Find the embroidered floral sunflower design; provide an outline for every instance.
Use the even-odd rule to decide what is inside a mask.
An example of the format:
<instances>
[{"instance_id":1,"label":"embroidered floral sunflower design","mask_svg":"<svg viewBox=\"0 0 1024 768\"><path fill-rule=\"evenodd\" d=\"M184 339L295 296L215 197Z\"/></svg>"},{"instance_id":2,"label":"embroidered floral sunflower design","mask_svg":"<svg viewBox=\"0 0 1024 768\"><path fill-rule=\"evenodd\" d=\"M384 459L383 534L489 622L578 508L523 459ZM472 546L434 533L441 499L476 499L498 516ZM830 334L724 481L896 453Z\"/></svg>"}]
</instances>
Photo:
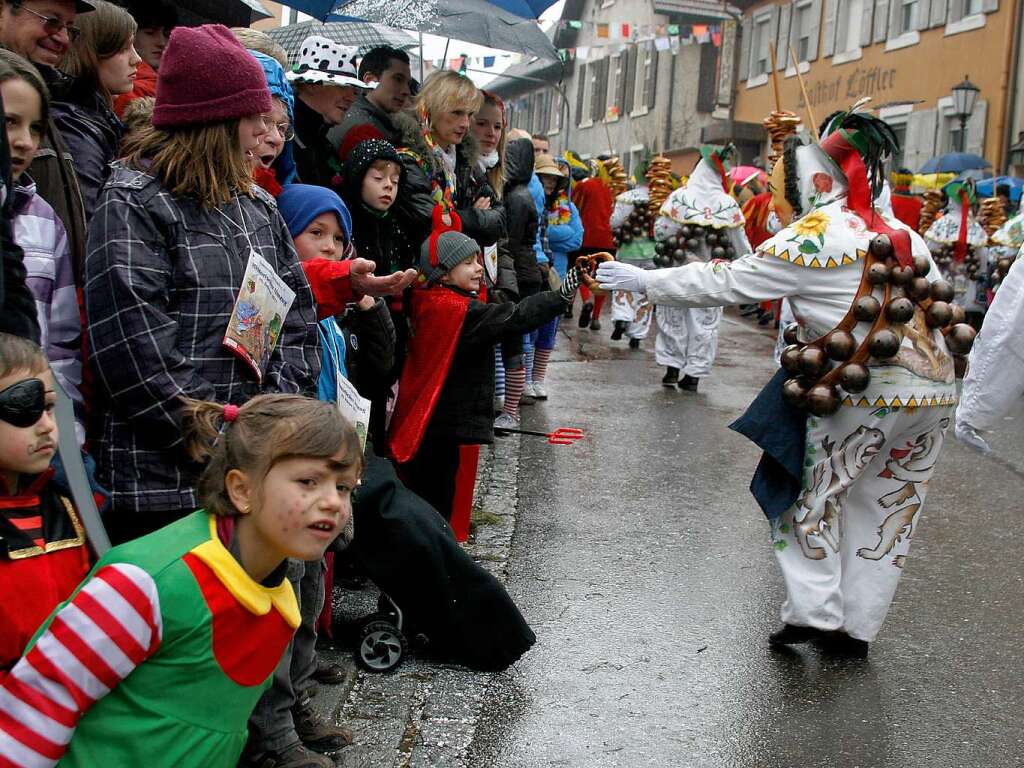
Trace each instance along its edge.
<instances>
[{"instance_id":1,"label":"embroidered floral sunflower design","mask_svg":"<svg viewBox=\"0 0 1024 768\"><path fill-rule=\"evenodd\" d=\"M796 243L800 252L804 254L810 255L819 253L824 245L824 234L831 221L828 215L820 211L812 211L794 223L791 228L796 235L788 240L788 242Z\"/></svg>"}]
</instances>

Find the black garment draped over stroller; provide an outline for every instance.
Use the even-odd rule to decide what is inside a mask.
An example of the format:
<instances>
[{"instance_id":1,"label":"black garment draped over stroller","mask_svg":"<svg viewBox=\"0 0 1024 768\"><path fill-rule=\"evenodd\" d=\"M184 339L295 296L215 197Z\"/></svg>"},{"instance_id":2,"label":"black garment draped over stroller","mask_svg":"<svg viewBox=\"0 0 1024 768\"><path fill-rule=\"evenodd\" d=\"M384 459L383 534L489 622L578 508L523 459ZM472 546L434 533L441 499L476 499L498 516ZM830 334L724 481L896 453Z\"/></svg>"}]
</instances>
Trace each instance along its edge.
<instances>
[{"instance_id":1,"label":"black garment draped over stroller","mask_svg":"<svg viewBox=\"0 0 1024 768\"><path fill-rule=\"evenodd\" d=\"M537 638L501 584L462 549L448 524L429 504L404 486L389 461L375 455L368 443L366 451L367 462L362 482L356 493L353 506L355 536L345 552L401 608L411 632L422 632L431 640L428 649L433 656L479 670L500 671L517 661L534 643Z\"/></svg>"}]
</instances>

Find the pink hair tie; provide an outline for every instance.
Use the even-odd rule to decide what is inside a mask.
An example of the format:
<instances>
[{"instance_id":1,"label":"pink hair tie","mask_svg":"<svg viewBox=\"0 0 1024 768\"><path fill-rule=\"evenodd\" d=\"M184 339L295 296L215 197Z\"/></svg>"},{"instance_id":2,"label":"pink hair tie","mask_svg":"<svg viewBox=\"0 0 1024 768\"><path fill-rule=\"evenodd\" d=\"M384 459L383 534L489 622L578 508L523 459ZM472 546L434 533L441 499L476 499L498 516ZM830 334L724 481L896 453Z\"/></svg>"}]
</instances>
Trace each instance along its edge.
<instances>
[{"instance_id":1,"label":"pink hair tie","mask_svg":"<svg viewBox=\"0 0 1024 768\"><path fill-rule=\"evenodd\" d=\"M232 404L228 404L223 407L223 419L227 424L236 421L240 410L238 406Z\"/></svg>"}]
</instances>

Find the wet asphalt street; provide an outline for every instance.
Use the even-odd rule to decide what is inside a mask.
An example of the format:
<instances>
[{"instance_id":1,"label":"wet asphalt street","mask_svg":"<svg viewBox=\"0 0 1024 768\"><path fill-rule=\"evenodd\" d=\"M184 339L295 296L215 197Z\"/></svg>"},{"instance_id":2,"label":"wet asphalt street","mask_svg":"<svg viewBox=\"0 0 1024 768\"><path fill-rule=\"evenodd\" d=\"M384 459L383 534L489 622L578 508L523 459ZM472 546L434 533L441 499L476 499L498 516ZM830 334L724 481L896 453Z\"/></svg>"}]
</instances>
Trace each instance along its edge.
<instances>
[{"instance_id":1,"label":"wet asphalt street","mask_svg":"<svg viewBox=\"0 0 1024 768\"><path fill-rule=\"evenodd\" d=\"M466 764L506 768L631 766L899 768L1024 766L1024 692L1021 681L1024 606L1021 519L1024 514L1024 407L1017 408L993 442L1004 460L980 458L948 437L892 611L866 662L830 659L808 646L786 655L768 650L766 636L777 627L782 583L769 546L767 523L746 488L759 454L747 441L726 428L773 373L769 333L727 312L715 368L696 395L662 388L653 357L653 332L641 352L608 340L608 332L579 331L568 321L549 371L550 401L525 410L524 427L582 426L589 436L577 446L557 447L523 437L518 481L520 510L509 562L508 588L535 629L539 643L513 670L492 680Z\"/></svg>"}]
</instances>

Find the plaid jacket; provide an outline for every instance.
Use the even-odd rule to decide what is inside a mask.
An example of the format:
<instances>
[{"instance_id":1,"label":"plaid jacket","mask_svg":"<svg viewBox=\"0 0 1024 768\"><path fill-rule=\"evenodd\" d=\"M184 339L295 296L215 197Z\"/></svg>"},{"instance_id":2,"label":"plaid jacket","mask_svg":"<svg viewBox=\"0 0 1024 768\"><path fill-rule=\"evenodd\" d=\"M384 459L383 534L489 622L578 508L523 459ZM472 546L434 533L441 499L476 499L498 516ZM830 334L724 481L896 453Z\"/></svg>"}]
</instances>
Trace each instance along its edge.
<instances>
[{"instance_id":1,"label":"plaid jacket","mask_svg":"<svg viewBox=\"0 0 1024 768\"><path fill-rule=\"evenodd\" d=\"M174 196L151 175L115 164L89 226L84 288L92 355L102 402L97 403L94 442L98 482L110 490L115 508L143 511L199 508L195 485L200 468L185 456L180 427L180 396L240 405L260 393L285 392L315 396L320 364L317 320L313 298L285 225L272 198L257 187L254 198L239 196L217 209L203 209L195 201ZM297 294L260 387L253 373L222 343L252 247L258 251Z\"/></svg>"}]
</instances>

